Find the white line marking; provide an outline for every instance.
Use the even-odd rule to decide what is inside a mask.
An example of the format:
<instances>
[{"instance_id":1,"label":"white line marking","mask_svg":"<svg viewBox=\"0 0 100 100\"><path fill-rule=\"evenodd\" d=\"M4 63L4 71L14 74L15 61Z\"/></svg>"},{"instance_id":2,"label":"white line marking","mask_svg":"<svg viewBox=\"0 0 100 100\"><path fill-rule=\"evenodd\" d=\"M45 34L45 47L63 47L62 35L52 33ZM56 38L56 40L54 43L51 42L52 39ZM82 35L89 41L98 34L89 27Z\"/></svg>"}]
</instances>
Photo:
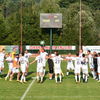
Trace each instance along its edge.
<instances>
[{"instance_id":1,"label":"white line marking","mask_svg":"<svg viewBox=\"0 0 100 100\"><path fill-rule=\"evenodd\" d=\"M100 96L27 96L27 98L43 98L41 99L45 98L43 99L50 98L100 98Z\"/></svg>"},{"instance_id":2,"label":"white line marking","mask_svg":"<svg viewBox=\"0 0 100 100\"><path fill-rule=\"evenodd\" d=\"M31 82L26 90L22 96L20 100L24 100L25 97L33 84L35 82L36 78L35 76L32 82Z\"/></svg>"}]
</instances>

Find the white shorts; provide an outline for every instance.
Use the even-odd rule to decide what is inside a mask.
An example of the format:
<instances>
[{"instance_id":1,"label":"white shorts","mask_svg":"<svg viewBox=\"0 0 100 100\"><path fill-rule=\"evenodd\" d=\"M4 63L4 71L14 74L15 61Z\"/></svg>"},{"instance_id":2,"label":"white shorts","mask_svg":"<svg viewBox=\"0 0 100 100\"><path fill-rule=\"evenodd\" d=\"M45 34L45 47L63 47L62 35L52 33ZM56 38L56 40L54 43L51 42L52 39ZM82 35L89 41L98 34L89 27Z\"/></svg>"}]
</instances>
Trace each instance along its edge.
<instances>
[{"instance_id":1,"label":"white shorts","mask_svg":"<svg viewBox=\"0 0 100 100\"><path fill-rule=\"evenodd\" d=\"M26 72L26 64L21 64L21 70L23 73Z\"/></svg>"},{"instance_id":2,"label":"white shorts","mask_svg":"<svg viewBox=\"0 0 100 100\"><path fill-rule=\"evenodd\" d=\"M4 68L4 62L0 61L0 68Z\"/></svg>"},{"instance_id":3,"label":"white shorts","mask_svg":"<svg viewBox=\"0 0 100 100\"><path fill-rule=\"evenodd\" d=\"M45 67L46 66L46 62L43 62L43 67Z\"/></svg>"},{"instance_id":4,"label":"white shorts","mask_svg":"<svg viewBox=\"0 0 100 100\"><path fill-rule=\"evenodd\" d=\"M68 63L67 66L67 70L74 70L74 65L72 63Z\"/></svg>"},{"instance_id":5,"label":"white shorts","mask_svg":"<svg viewBox=\"0 0 100 100\"><path fill-rule=\"evenodd\" d=\"M88 74L88 66L86 65L82 65L82 73L87 74Z\"/></svg>"},{"instance_id":6,"label":"white shorts","mask_svg":"<svg viewBox=\"0 0 100 100\"><path fill-rule=\"evenodd\" d=\"M26 67L29 68L29 63L26 63Z\"/></svg>"},{"instance_id":7,"label":"white shorts","mask_svg":"<svg viewBox=\"0 0 100 100\"><path fill-rule=\"evenodd\" d=\"M81 70L80 66L76 66L78 67L75 67L74 73L77 74L78 73L79 75Z\"/></svg>"},{"instance_id":8,"label":"white shorts","mask_svg":"<svg viewBox=\"0 0 100 100\"><path fill-rule=\"evenodd\" d=\"M13 68L12 71L14 73L19 73L19 68Z\"/></svg>"},{"instance_id":9,"label":"white shorts","mask_svg":"<svg viewBox=\"0 0 100 100\"><path fill-rule=\"evenodd\" d=\"M62 71L61 70L60 66L55 65L54 68L54 73L57 74L61 74Z\"/></svg>"},{"instance_id":10,"label":"white shorts","mask_svg":"<svg viewBox=\"0 0 100 100\"><path fill-rule=\"evenodd\" d=\"M100 66L98 66L97 72L100 73Z\"/></svg>"},{"instance_id":11,"label":"white shorts","mask_svg":"<svg viewBox=\"0 0 100 100\"><path fill-rule=\"evenodd\" d=\"M93 69L95 67L91 64L89 64L90 69Z\"/></svg>"},{"instance_id":12,"label":"white shorts","mask_svg":"<svg viewBox=\"0 0 100 100\"><path fill-rule=\"evenodd\" d=\"M10 65L9 67L9 71L12 71L13 70L13 66Z\"/></svg>"},{"instance_id":13,"label":"white shorts","mask_svg":"<svg viewBox=\"0 0 100 100\"><path fill-rule=\"evenodd\" d=\"M37 72L38 72L42 73L43 71L43 66L37 66Z\"/></svg>"}]
</instances>

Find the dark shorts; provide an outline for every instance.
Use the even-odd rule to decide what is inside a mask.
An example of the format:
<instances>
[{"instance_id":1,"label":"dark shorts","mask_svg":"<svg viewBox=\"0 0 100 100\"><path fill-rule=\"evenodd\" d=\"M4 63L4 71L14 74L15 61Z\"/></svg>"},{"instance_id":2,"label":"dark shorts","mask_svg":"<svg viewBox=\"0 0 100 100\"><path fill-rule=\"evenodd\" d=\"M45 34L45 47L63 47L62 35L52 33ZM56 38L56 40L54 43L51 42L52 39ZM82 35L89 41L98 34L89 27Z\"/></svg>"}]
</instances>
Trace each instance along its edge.
<instances>
[{"instance_id":1,"label":"dark shorts","mask_svg":"<svg viewBox=\"0 0 100 100\"><path fill-rule=\"evenodd\" d=\"M55 73L54 72L53 68L49 68L49 73L51 74Z\"/></svg>"}]
</instances>

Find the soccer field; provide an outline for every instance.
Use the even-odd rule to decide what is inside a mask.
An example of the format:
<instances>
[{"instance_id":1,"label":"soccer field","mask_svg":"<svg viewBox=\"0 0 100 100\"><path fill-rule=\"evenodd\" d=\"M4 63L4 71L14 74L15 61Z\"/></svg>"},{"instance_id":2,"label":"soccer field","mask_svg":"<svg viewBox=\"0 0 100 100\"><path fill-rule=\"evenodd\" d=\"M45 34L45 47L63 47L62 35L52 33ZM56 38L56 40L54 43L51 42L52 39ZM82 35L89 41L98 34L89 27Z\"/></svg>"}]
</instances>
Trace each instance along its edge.
<instances>
[{"instance_id":1,"label":"soccer field","mask_svg":"<svg viewBox=\"0 0 100 100\"><path fill-rule=\"evenodd\" d=\"M76 84L74 78L74 74L72 73L68 76L65 75L63 79L62 83L60 84L56 84L54 78L53 80L49 80L48 77L48 66L47 69L47 73L45 77L44 83L41 84L36 82L35 78L31 78L36 76L36 63L31 65L30 66L29 71L29 75L27 77L27 83L23 84L16 82L16 78L11 82L7 80L6 82L3 77L3 79L0 79L0 100L57 100L76 100L100 100L100 83L99 83L95 80L90 77L88 83L84 83ZM64 60L62 63L62 69L64 73L65 74L66 70L66 63ZM7 64L5 64L4 76L7 72Z\"/></svg>"}]
</instances>

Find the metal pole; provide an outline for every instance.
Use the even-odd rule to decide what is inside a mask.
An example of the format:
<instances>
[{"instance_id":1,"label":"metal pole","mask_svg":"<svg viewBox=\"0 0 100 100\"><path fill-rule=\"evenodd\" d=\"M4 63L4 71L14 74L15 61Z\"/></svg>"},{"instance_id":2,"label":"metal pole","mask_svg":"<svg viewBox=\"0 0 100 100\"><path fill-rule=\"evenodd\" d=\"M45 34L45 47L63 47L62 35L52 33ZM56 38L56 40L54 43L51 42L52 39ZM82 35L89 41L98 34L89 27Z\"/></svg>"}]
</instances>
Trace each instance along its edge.
<instances>
[{"instance_id":1,"label":"metal pole","mask_svg":"<svg viewBox=\"0 0 100 100\"><path fill-rule=\"evenodd\" d=\"M20 32L21 36L20 49L20 53L22 53L22 48L23 42L22 41L23 39L22 35L23 31L22 18L22 0L21 1L21 12L20 21L21 19L20 28Z\"/></svg>"},{"instance_id":2,"label":"metal pole","mask_svg":"<svg viewBox=\"0 0 100 100\"><path fill-rule=\"evenodd\" d=\"M50 55L52 52L52 27L50 30Z\"/></svg>"},{"instance_id":3,"label":"metal pole","mask_svg":"<svg viewBox=\"0 0 100 100\"><path fill-rule=\"evenodd\" d=\"M82 24L81 20L82 16L82 11L81 13L82 9L82 1L80 0L80 16L79 29L79 50L83 49L82 48L82 42L81 44L82 38Z\"/></svg>"}]
</instances>

